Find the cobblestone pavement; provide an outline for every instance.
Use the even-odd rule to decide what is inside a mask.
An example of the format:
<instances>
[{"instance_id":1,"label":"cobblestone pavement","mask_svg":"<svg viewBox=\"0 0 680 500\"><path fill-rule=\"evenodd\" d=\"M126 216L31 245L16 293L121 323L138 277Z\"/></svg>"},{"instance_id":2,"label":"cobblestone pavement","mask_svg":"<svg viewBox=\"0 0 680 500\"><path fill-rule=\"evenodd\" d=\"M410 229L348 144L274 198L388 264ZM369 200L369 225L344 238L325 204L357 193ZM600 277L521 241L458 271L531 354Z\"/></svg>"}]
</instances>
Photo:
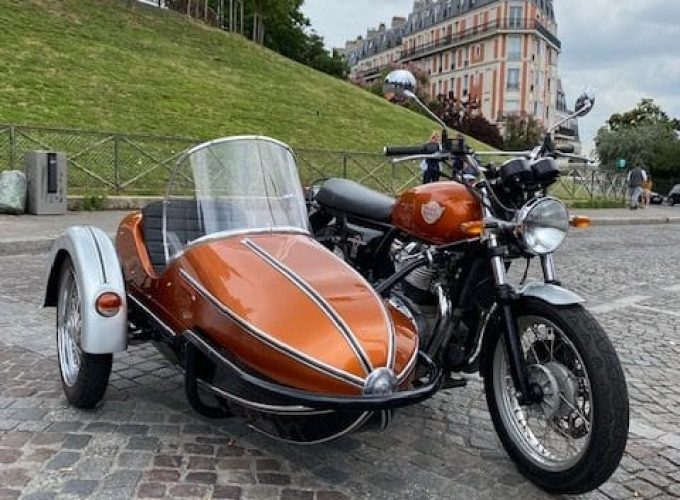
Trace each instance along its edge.
<instances>
[{"instance_id":1,"label":"cobblestone pavement","mask_svg":"<svg viewBox=\"0 0 680 500\"><path fill-rule=\"evenodd\" d=\"M546 498L545 494L523 479L503 452L492 429L479 379L472 378L466 388L441 393L426 403L399 412L387 432L357 434L329 444L313 447L295 447L273 442L251 431L242 420L206 421L191 411L183 396L180 374L149 346L136 347L116 358L111 384L103 405L94 411L81 411L68 407L61 392L55 354L53 310L39 310L39 296L43 283L43 255L1 257L0 267L0 499L172 497L318 499L379 498ZM573 235L558 257L559 271L566 285L590 299L589 306L610 333L624 364L631 397L631 432L625 458L610 482L586 498L680 497L680 283L680 226L654 226L604 227Z\"/></svg>"}]
</instances>

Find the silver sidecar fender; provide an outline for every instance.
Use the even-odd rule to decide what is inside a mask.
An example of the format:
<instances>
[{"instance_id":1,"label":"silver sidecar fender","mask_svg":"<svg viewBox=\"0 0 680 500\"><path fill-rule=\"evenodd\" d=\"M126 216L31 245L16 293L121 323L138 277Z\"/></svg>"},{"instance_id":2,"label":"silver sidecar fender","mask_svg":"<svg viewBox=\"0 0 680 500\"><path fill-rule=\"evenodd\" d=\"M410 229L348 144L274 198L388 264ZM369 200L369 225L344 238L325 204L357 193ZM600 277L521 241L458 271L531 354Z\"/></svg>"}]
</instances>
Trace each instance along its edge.
<instances>
[{"instance_id":1,"label":"silver sidecar fender","mask_svg":"<svg viewBox=\"0 0 680 500\"><path fill-rule=\"evenodd\" d=\"M516 292L522 297L532 297L540 299L550 304L557 306L563 306L581 304L587 301L575 293L559 286L538 281L530 281L518 288Z\"/></svg>"},{"instance_id":2,"label":"silver sidecar fender","mask_svg":"<svg viewBox=\"0 0 680 500\"><path fill-rule=\"evenodd\" d=\"M74 226L67 229L65 233L54 242L47 261L47 278L43 306L56 308L58 301L60 272L65 258L69 256L74 266L81 302L81 335L80 346L83 352L93 354L109 354L125 351L127 347L128 321L125 285L118 257L112 241L102 230L89 226ZM97 312L95 304L98 297L105 292L112 292L118 294L122 301L121 310L114 317L105 317Z\"/></svg>"}]
</instances>

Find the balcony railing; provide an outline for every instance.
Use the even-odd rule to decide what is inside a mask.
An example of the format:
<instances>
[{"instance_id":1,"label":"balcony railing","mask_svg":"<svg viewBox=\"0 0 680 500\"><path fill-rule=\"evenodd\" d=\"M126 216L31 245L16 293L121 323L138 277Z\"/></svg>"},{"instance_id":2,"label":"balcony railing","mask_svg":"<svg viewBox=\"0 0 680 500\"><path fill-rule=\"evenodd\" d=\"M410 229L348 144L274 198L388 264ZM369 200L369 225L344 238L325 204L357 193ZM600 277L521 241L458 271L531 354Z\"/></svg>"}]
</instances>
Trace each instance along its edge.
<instances>
[{"instance_id":1,"label":"balcony railing","mask_svg":"<svg viewBox=\"0 0 680 500\"><path fill-rule=\"evenodd\" d=\"M402 60L413 59L421 55L436 51L441 48L464 43L470 40L483 36L492 34L499 31L536 31L559 49L561 49L561 41L543 25L535 20L517 19L505 19L491 22L472 27L460 32L442 37L436 41L414 47L402 48Z\"/></svg>"}]
</instances>

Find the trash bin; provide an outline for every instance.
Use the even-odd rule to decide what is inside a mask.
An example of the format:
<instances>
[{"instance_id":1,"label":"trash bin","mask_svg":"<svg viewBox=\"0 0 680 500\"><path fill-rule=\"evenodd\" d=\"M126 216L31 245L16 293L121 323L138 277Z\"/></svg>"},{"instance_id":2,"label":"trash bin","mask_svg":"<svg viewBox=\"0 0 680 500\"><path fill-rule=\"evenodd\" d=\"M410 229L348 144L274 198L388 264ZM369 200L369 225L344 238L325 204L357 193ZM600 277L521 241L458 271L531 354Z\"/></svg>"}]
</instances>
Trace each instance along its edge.
<instances>
[{"instance_id":1,"label":"trash bin","mask_svg":"<svg viewBox=\"0 0 680 500\"><path fill-rule=\"evenodd\" d=\"M28 193L27 200L27 212L36 215L59 215L67 213L67 159L65 153L46 151L31 151L26 153L25 158Z\"/></svg>"}]
</instances>

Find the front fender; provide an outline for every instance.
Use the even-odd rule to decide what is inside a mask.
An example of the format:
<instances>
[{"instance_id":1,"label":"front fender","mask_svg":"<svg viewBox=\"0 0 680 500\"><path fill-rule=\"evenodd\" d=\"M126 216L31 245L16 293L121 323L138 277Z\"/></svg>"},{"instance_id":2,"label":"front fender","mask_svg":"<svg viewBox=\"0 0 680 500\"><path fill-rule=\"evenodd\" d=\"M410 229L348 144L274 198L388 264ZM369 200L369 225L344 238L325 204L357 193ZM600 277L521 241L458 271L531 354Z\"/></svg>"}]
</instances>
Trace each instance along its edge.
<instances>
[{"instance_id":1,"label":"front fender","mask_svg":"<svg viewBox=\"0 0 680 500\"><path fill-rule=\"evenodd\" d=\"M532 281L524 284L516 290L517 300L520 301L524 298L533 298L541 300L555 306L567 306L581 304L586 301L577 294L559 286L542 282ZM496 337L499 333L499 328L502 328L501 323L501 317L497 314L498 308L496 303L487 312L482 319L479 336L479 345L478 352L480 373L483 377L486 365L489 361L491 356L491 352L495 345Z\"/></svg>"},{"instance_id":2,"label":"front fender","mask_svg":"<svg viewBox=\"0 0 680 500\"><path fill-rule=\"evenodd\" d=\"M571 291L556 285L535 281L526 283L518 289L516 293L521 297L531 297L539 299L556 306L563 306L581 304L585 302L583 298Z\"/></svg>"},{"instance_id":3,"label":"front fender","mask_svg":"<svg viewBox=\"0 0 680 500\"><path fill-rule=\"evenodd\" d=\"M54 242L47 261L47 278L43 306L48 307L57 307L60 275L64 260L68 257L72 261L75 271L81 303L81 333L80 346L83 352L91 354L108 354L125 351L127 347L128 321L125 285L116 251L111 239L101 230L90 226L74 226L67 229L65 233ZM104 317L97 312L95 306L96 299L104 292L113 292L121 297L123 304L118 314L112 317Z\"/></svg>"}]
</instances>

